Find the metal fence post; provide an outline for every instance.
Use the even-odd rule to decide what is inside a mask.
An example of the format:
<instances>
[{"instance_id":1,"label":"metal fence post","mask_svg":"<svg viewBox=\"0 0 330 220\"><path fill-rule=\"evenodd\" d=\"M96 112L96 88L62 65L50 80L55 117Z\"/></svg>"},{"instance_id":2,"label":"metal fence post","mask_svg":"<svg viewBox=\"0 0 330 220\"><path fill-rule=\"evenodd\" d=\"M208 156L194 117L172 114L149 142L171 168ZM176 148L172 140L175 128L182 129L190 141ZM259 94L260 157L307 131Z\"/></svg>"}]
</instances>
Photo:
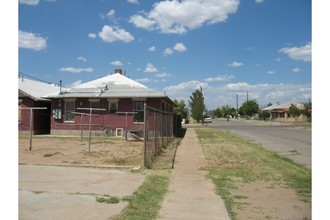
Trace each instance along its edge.
<instances>
[{"instance_id":1,"label":"metal fence post","mask_svg":"<svg viewBox=\"0 0 330 220\"><path fill-rule=\"evenodd\" d=\"M144 105L144 139L143 137L144 141L143 154L143 166L146 167L146 163L147 151L147 124L146 126L147 120L147 116L146 112L147 110L147 106L145 102Z\"/></svg>"}]
</instances>

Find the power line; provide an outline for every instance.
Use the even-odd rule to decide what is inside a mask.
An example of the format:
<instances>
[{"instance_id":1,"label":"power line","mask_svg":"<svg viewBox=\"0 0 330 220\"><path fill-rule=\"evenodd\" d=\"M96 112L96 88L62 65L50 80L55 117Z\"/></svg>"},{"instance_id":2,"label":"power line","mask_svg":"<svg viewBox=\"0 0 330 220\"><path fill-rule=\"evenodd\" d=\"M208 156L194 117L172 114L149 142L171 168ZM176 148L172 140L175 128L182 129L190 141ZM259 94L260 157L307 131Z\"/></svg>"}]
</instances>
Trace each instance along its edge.
<instances>
[{"instance_id":1,"label":"power line","mask_svg":"<svg viewBox=\"0 0 330 220\"><path fill-rule=\"evenodd\" d=\"M56 85L59 83L54 83L40 79L24 73L20 71L19 72L19 77L21 75L35 80L46 83L51 84L55 84Z\"/></svg>"}]
</instances>

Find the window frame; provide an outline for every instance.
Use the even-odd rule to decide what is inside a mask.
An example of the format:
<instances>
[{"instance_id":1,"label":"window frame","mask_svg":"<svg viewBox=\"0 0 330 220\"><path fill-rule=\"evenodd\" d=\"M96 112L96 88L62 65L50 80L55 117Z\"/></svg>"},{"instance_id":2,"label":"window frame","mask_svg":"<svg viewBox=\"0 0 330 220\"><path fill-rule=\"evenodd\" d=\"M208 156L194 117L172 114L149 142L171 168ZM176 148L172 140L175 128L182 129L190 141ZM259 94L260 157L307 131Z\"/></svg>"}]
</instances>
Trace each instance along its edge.
<instances>
[{"instance_id":1,"label":"window frame","mask_svg":"<svg viewBox=\"0 0 330 220\"><path fill-rule=\"evenodd\" d=\"M118 104L119 100L117 99L109 99L107 100L108 102L108 113L111 114L116 114L118 111ZM116 109L115 110L113 113L111 110L111 104L115 104Z\"/></svg>"},{"instance_id":2,"label":"window frame","mask_svg":"<svg viewBox=\"0 0 330 220\"><path fill-rule=\"evenodd\" d=\"M133 119L134 123L143 123L144 121L144 108L145 100L133 100L133 112L136 112L136 115L135 113ZM138 108L137 109L137 104L140 104L138 103L142 104L142 109Z\"/></svg>"},{"instance_id":3,"label":"window frame","mask_svg":"<svg viewBox=\"0 0 330 220\"><path fill-rule=\"evenodd\" d=\"M76 111L75 110L75 99L67 99L69 100L64 100L64 122L68 122L70 123L75 122L75 117L73 113L72 112ZM68 103L73 103L73 108L71 109L67 109L68 105L67 107ZM71 113L72 114L72 120L68 119L68 117Z\"/></svg>"}]
</instances>

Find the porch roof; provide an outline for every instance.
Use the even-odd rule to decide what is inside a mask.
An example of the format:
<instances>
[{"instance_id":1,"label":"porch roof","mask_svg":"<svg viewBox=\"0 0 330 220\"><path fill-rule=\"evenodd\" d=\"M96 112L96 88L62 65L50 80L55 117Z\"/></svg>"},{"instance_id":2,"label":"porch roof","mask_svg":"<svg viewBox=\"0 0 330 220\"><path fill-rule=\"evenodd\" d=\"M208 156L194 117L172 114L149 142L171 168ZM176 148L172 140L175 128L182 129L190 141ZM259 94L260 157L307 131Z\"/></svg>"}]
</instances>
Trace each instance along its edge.
<instances>
[{"instance_id":1,"label":"porch roof","mask_svg":"<svg viewBox=\"0 0 330 220\"><path fill-rule=\"evenodd\" d=\"M55 92L59 92L60 88L57 85L45 83L21 77L19 77L18 80L18 84L19 96L27 96L36 101L48 101L50 100L43 97L43 95Z\"/></svg>"}]
</instances>

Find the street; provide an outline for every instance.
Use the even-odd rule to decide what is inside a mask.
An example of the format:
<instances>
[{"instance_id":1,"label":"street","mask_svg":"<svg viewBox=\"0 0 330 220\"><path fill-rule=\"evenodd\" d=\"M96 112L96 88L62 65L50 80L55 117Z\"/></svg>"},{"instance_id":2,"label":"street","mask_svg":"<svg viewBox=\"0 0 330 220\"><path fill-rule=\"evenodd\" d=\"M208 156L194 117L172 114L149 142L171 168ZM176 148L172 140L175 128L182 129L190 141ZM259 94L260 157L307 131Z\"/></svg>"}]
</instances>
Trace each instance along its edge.
<instances>
[{"instance_id":1,"label":"street","mask_svg":"<svg viewBox=\"0 0 330 220\"><path fill-rule=\"evenodd\" d=\"M275 152L280 155L285 156L300 164L306 165L307 167L311 168L311 130L309 129L299 127L295 127L288 124L284 124L267 122L263 123L264 122L250 120L240 119L231 119L228 121L225 119L213 119L213 122L208 124L207 126L212 127L223 130L229 131L246 139L262 145L266 149L270 151Z\"/></svg>"}]
</instances>

